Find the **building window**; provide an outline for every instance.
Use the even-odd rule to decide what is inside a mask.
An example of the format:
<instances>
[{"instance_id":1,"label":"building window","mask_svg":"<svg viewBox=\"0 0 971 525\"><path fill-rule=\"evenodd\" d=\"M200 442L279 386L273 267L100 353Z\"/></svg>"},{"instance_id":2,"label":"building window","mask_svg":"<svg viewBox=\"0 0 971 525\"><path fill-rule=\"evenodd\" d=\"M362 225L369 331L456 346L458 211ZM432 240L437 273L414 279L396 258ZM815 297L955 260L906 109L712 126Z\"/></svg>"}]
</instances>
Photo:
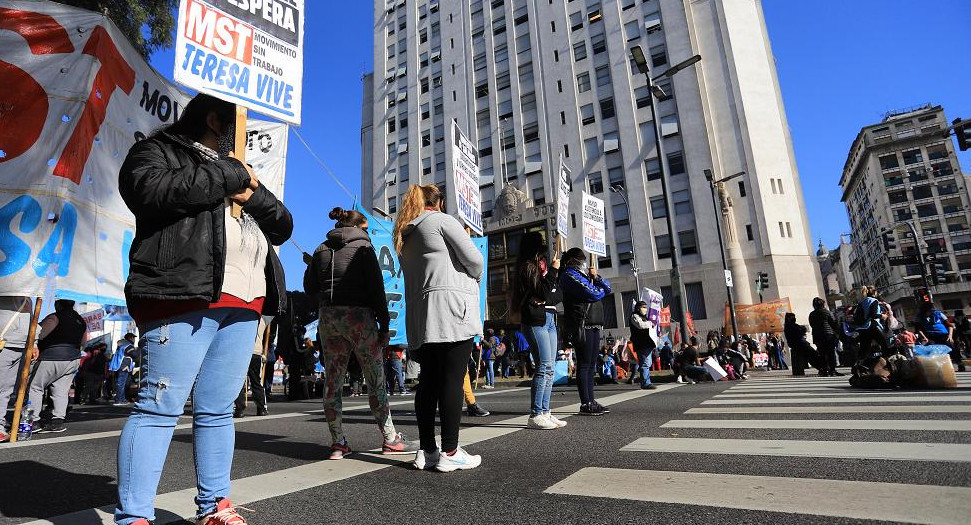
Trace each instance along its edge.
<instances>
[{"instance_id":1,"label":"building window","mask_svg":"<svg viewBox=\"0 0 971 525\"><path fill-rule=\"evenodd\" d=\"M623 202L612 205L612 213L615 227L629 226L630 222L626 206ZM621 253L621 247L618 243L618 253Z\"/></svg>"},{"instance_id":2,"label":"building window","mask_svg":"<svg viewBox=\"0 0 971 525\"><path fill-rule=\"evenodd\" d=\"M602 174L600 172L588 174L589 187L591 194L599 194L604 191Z\"/></svg>"},{"instance_id":3,"label":"building window","mask_svg":"<svg viewBox=\"0 0 971 525\"><path fill-rule=\"evenodd\" d=\"M918 148L914 150L906 151L902 153L903 158L905 166L906 165L923 163L923 157L921 152Z\"/></svg>"},{"instance_id":4,"label":"building window","mask_svg":"<svg viewBox=\"0 0 971 525\"><path fill-rule=\"evenodd\" d=\"M585 41L581 41L574 44L573 46L574 60L579 61L587 58L587 50Z\"/></svg>"},{"instance_id":5,"label":"building window","mask_svg":"<svg viewBox=\"0 0 971 525\"><path fill-rule=\"evenodd\" d=\"M603 299L604 313L604 329L616 329L618 326L616 304L614 295L610 294ZM607 261L609 266L601 266L604 268L609 268L610 261L608 256Z\"/></svg>"},{"instance_id":6,"label":"building window","mask_svg":"<svg viewBox=\"0 0 971 525\"><path fill-rule=\"evenodd\" d=\"M691 315L694 320L702 320L707 319L707 315L704 292L704 283L685 283L685 291L687 306Z\"/></svg>"},{"instance_id":7,"label":"building window","mask_svg":"<svg viewBox=\"0 0 971 525\"><path fill-rule=\"evenodd\" d=\"M676 215L690 215L693 211L689 190L680 190L673 193L672 197L674 209Z\"/></svg>"},{"instance_id":8,"label":"building window","mask_svg":"<svg viewBox=\"0 0 971 525\"><path fill-rule=\"evenodd\" d=\"M612 268L612 262L610 246L608 245L606 248L607 257L598 257L598 268L603 269ZM606 296L603 301L605 307L608 302Z\"/></svg>"},{"instance_id":9,"label":"building window","mask_svg":"<svg viewBox=\"0 0 971 525\"><path fill-rule=\"evenodd\" d=\"M668 161L668 165L670 169L670 175L676 175L685 173L685 168L683 156L683 152L677 151L667 155Z\"/></svg>"},{"instance_id":10,"label":"building window","mask_svg":"<svg viewBox=\"0 0 971 525\"><path fill-rule=\"evenodd\" d=\"M784 194L783 180L781 179L777 179L777 183L778 191L779 194Z\"/></svg>"},{"instance_id":11,"label":"building window","mask_svg":"<svg viewBox=\"0 0 971 525\"><path fill-rule=\"evenodd\" d=\"M745 186L744 181L739 181L738 184L739 191L740 197L746 197L746 190Z\"/></svg>"},{"instance_id":12,"label":"building window","mask_svg":"<svg viewBox=\"0 0 971 525\"><path fill-rule=\"evenodd\" d=\"M624 189L626 185L625 182L624 171L622 167L614 167L608 169L608 178L610 186L613 187L618 186Z\"/></svg>"},{"instance_id":13,"label":"building window","mask_svg":"<svg viewBox=\"0 0 971 525\"><path fill-rule=\"evenodd\" d=\"M546 203L545 196L544 188L540 187L532 189L532 196L534 205L538 206Z\"/></svg>"},{"instance_id":14,"label":"building window","mask_svg":"<svg viewBox=\"0 0 971 525\"><path fill-rule=\"evenodd\" d=\"M583 125L585 125L594 123L596 120L594 113L594 106L590 103L580 107L581 121Z\"/></svg>"},{"instance_id":15,"label":"building window","mask_svg":"<svg viewBox=\"0 0 971 525\"><path fill-rule=\"evenodd\" d=\"M611 79L610 70L609 65L605 65L596 68L596 72L597 86L601 87L610 85Z\"/></svg>"},{"instance_id":16,"label":"building window","mask_svg":"<svg viewBox=\"0 0 971 525\"><path fill-rule=\"evenodd\" d=\"M625 31L627 38L628 42L633 41L639 39L641 35L640 28L640 24L639 20L634 20L625 24Z\"/></svg>"},{"instance_id":17,"label":"building window","mask_svg":"<svg viewBox=\"0 0 971 525\"><path fill-rule=\"evenodd\" d=\"M606 38L604 34L599 34L591 37L591 47L594 55L596 55L605 52L607 48L606 42Z\"/></svg>"},{"instance_id":18,"label":"building window","mask_svg":"<svg viewBox=\"0 0 971 525\"><path fill-rule=\"evenodd\" d=\"M667 62L666 49L663 47L651 54L651 62L653 67L658 67L666 64Z\"/></svg>"},{"instance_id":19,"label":"building window","mask_svg":"<svg viewBox=\"0 0 971 525\"><path fill-rule=\"evenodd\" d=\"M622 293L622 305L624 312L625 326L629 327L634 305L638 299L638 293L633 291L632 291Z\"/></svg>"},{"instance_id":20,"label":"building window","mask_svg":"<svg viewBox=\"0 0 971 525\"><path fill-rule=\"evenodd\" d=\"M695 230L687 230L678 233L681 252L682 255L698 254L697 239Z\"/></svg>"},{"instance_id":21,"label":"building window","mask_svg":"<svg viewBox=\"0 0 971 525\"><path fill-rule=\"evenodd\" d=\"M785 237L784 223L780 221L778 224L780 232L780 236L783 237Z\"/></svg>"},{"instance_id":22,"label":"building window","mask_svg":"<svg viewBox=\"0 0 971 525\"><path fill-rule=\"evenodd\" d=\"M647 159L645 161L646 177L648 181L653 181L661 179L661 168L658 159Z\"/></svg>"},{"instance_id":23,"label":"building window","mask_svg":"<svg viewBox=\"0 0 971 525\"><path fill-rule=\"evenodd\" d=\"M600 147L598 138L595 137L584 140L584 147L586 155L587 161L599 158L601 155Z\"/></svg>"},{"instance_id":24,"label":"building window","mask_svg":"<svg viewBox=\"0 0 971 525\"><path fill-rule=\"evenodd\" d=\"M581 12L577 11L578 12L571 13L570 16L571 30L575 31L583 28L583 16Z\"/></svg>"},{"instance_id":25,"label":"building window","mask_svg":"<svg viewBox=\"0 0 971 525\"><path fill-rule=\"evenodd\" d=\"M647 107L651 105L650 92L646 86L642 86L634 89L634 91L636 106L638 109Z\"/></svg>"},{"instance_id":26,"label":"building window","mask_svg":"<svg viewBox=\"0 0 971 525\"><path fill-rule=\"evenodd\" d=\"M879 157L879 161L882 169L884 170L891 169L899 167L899 163L896 154L892 154Z\"/></svg>"},{"instance_id":27,"label":"building window","mask_svg":"<svg viewBox=\"0 0 971 525\"><path fill-rule=\"evenodd\" d=\"M397 198L394 196L392 196L388 198L388 214L392 214L397 212Z\"/></svg>"},{"instance_id":28,"label":"building window","mask_svg":"<svg viewBox=\"0 0 971 525\"><path fill-rule=\"evenodd\" d=\"M387 132L390 133L396 131L396 119L392 118L387 120Z\"/></svg>"},{"instance_id":29,"label":"building window","mask_svg":"<svg viewBox=\"0 0 971 525\"><path fill-rule=\"evenodd\" d=\"M662 195L657 197L652 197L650 201L651 212L652 214L652 219L657 219L666 217L666 206L665 199Z\"/></svg>"},{"instance_id":30,"label":"building window","mask_svg":"<svg viewBox=\"0 0 971 525\"><path fill-rule=\"evenodd\" d=\"M600 99L601 118L606 119L611 118L615 116L615 111L614 102L612 96L601 100Z\"/></svg>"},{"instance_id":31,"label":"building window","mask_svg":"<svg viewBox=\"0 0 971 525\"><path fill-rule=\"evenodd\" d=\"M752 226L751 224L747 224L745 227L748 241L753 241L754 239L753 231Z\"/></svg>"},{"instance_id":32,"label":"building window","mask_svg":"<svg viewBox=\"0 0 971 525\"><path fill-rule=\"evenodd\" d=\"M660 259L671 258L671 249L670 238L667 234L655 236L655 242L657 258Z\"/></svg>"},{"instance_id":33,"label":"building window","mask_svg":"<svg viewBox=\"0 0 971 525\"><path fill-rule=\"evenodd\" d=\"M792 238L792 233L791 224L790 222L786 222L786 232L788 237L791 238Z\"/></svg>"},{"instance_id":34,"label":"building window","mask_svg":"<svg viewBox=\"0 0 971 525\"><path fill-rule=\"evenodd\" d=\"M621 266L630 265L633 259L633 249L631 241L627 241L623 242L618 242L616 246L617 246L618 261Z\"/></svg>"},{"instance_id":35,"label":"building window","mask_svg":"<svg viewBox=\"0 0 971 525\"><path fill-rule=\"evenodd\" d=\"M590 90L591 88L590 77L588 73L584 72L577 76L577 82L578 92L582 93Z\"/></svg>"}]
</instances>

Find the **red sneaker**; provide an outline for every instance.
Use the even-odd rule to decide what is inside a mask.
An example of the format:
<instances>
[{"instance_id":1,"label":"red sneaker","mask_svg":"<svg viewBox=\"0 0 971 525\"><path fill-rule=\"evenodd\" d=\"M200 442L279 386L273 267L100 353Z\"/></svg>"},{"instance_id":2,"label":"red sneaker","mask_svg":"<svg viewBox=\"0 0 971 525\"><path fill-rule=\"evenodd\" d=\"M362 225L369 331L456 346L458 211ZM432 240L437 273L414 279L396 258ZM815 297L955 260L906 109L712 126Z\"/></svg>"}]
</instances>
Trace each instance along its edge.
<instances>
[{"instance_id":1,"label":"red sneaker","mask_svg":"<svg viewBox=\"0 0 971 525\"><path fill-rule=\"evenodd\" d=\"M218 501L216 511L198 520L197 525L247 525L246 521L236 511L236 509L228 498L224 498ZM244 510L249 510L242 507L238 507Z\"/></svg>"},{"instance_id":2,"label":"red sneaker","mask_svg":"<svg viewBox=\"0 0 971 525\"><path fill-rule=\"evenodd\" d=\"M334 460L339 460L348 455L352 452L345 440L341 442L332 444L330 448L330 452L329 459Z\"/></svg>"}]
</instances>

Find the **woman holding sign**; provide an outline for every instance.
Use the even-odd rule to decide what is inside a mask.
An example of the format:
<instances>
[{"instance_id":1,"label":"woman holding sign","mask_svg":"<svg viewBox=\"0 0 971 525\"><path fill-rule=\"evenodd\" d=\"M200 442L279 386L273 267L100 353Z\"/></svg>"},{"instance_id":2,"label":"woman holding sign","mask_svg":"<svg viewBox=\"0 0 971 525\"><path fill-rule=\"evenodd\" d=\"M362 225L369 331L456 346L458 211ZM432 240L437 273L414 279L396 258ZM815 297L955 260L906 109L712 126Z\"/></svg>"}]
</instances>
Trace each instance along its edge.
<instances>
[{"instance_id":1,"label":"woman holding sign","mask_svg":"<svg viewBox=\"0 0 971 525\"><path fill-rule=\"evenodd\" d=\"M193 397L193 441L197 480L197 517L199 525L245 524L228 498L235 437L233 418L234 401L245 379L260 316L282 314L287 302L283 271L272 245L281 245L292 235L292 217L282 203L258 181L252 169L233 156L235 106L207 95L198 95L186 106L179 121L131 147L119 175L120 194L136 218L136 233L130 252L130 273L126 287L127 304L146 344L141 354L145 370L136 402L120 438L118 457L118 504L114 516L118 525L148 525L154 518L154 499L173 432L190 392ZM243 207L238 219L230 211L232 202Z\"/></svg>"},{"instance_id":2,"label":"woman holding sign","mask_svg":"<svg viewBox=\"0 0 971 525\"><path fill-rule=\"evenodd\" d=\"M444 196L436 185L416 186L410 187L404 198L394 226L393 237L404 276L406 303L409 309L406 318L408 343L421 364L418 390L415 401L421 449L417 451L414 466L419 469L434 469L443 472L476 468L481 462L481 456L467 454L458 444L463 398L462 387L473 346L473 338L481 334L479 287L484 268L483 257L458 220L444 213ZM435 440L436 408L441 417L441 451Z\"/></svg>"},{"instance_id":3,"label":"woman holding sign","mask_svg":"<svg viewBox=\"0 0 971 525\"><path fill-rule=\"evenodd\" d=\"M564 254L562 264L565 269L561 276L561 285L564 296L564 317L565 339L572 344L577 354L577 384L581 402L580 415L598 416L610 412L594 400L594 374L600 342L600 333L604 323L604 308L601 301L612 292L609 282L600 276L595 268L587 266L587 256L581 248L572 248Z\"/></svg>"}]
</instances>

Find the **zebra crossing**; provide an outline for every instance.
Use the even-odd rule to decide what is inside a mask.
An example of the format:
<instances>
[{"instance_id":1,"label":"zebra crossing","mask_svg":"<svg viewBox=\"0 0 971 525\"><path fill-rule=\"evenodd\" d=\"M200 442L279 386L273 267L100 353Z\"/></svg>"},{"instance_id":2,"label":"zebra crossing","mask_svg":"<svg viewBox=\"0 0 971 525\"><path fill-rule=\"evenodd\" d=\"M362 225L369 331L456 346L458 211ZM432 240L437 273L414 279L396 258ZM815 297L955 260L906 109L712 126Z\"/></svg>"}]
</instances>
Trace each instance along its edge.
<instances>
[{"instance_id":1,"label":"zebra crossing","mask_svg":"<svg viewBox=\"0 0 971 525\"><path fill-rule=\"evenodd\" d=\"M659 429L677 432L660 437L657 431L620 447L620 453L651 454L640 458L681 455L700 458L692 464L708 464L713 456L721 458L751 456L751 463L785 465L800 458L813 458L840 465L828 471L832 478L747 475L746 460L733 460L740 473L621 469L595 467L583 468L547 489L547 493L806 515L909 523L966 524L971 517L971 419L964 415L971 413L971 374L960 373L957 390L917 391L867 391L850 388L845 378L767 376L741 382L684 411L683 416L660 425ZM860 462L881 462L880 469L901 471L903 480L911 462L932 463L963 473L939 485L880 482L852 477ZM619 489L631 485L646 487L639 494ZM737 494L760 494L756 497L741 497Z\"/></svg>"}]
</instances>

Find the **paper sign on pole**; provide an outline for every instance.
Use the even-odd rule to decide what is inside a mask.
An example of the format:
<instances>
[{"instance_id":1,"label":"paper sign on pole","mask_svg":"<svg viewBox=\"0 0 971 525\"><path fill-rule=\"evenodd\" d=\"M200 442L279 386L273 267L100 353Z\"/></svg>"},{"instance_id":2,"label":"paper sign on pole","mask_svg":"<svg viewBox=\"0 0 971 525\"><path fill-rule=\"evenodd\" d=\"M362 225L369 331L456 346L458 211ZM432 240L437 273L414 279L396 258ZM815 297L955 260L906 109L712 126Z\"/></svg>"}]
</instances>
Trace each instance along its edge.
<instances>
[{"instance_id":1,"label":"paper sign on pole","mask_svg":"<svg viewBox=\"0 0 971 525\"><path fill-rule=\"evenodd\" d=\"M452 125L453 149L453 183L456 193L459 217L478 235L483 235L480 189L479 184L479 169L478 152L474 144L459 130L457 122L453 121Z\"/></svg>"},{"instance_id":2,"label":"paper sign on pole","mask_svg":"<svg viewBox=\"0 0 971 525\"><path fill-rule=\"evenodd\" d=\"M556 182L557 190L557 231L560 236L564 238L568 237L569 229L569 206L571 173L564 163L561 156L558 174Z\"/></svg>"},{"instance_id":3,"label":"paper sign on pole","mask_svg":"<svg viewBox=\"0 0 971 525\"><path fill-rule=\"evenodd\" d=\"M301 123L302 78L303 74L304 0L180 0L175 56L174 79L180 84L272 117L297 125Z\"/></svg>"},{"instance_id":4,"label":"paper sign on pole","mask_svg":"<svg viewBox=\"0 0 971 525\"><path fill-rule=\"evenodd\" d=\"M584 192L583 195L583 216L582 220L583 232L583 246L586 251L602 257L606 257L605 224L605 205L603 200L592 196Z\"/></svg>"},{"instance_id":5,"label":"paper sign on pole","mask_svg":"<svg viewBox=\"0 0 971 525\"><path fill-rule=\"evenodd\" d=\"M100 308L80 315L84 321L85 321L88 333L99 332L104 331L104 310Z\"/></svg>"},{"instance_id":6,"label":"paper sign on pole","mask_svg":"<svg viewBox=\"0 0 971 525\"><path fill-rule=\"evenodd\" d=\"M661 317L663 298L662 294L646 287L641 290L641 296L640 300L648 303L648 319L652 322L653 328L650 335L655 344L659 344L660 340ZM669 311L668 313L668 324L669 322Z\"/></svg>"},{"instance_id":7,"label":"paper sign on pole","mask_svg":"<svg viewBox=\"0 0 971 525\"><path fill-rule=\"evenodd\" d=\"M129 252L134 237L135 220L118 191L118 174L131 146L179 118L191 97L160 75L135 50L120 31L102 14L53 2L0 0L0 21L18 21L0 32L0 58L10 74L0 74L0 215L0 295L48 296L92 303L125 305L123 288L129 272ZM246 155L264 185L279 198L283 198L288 125L251 120L247 133Z\"/></svg>"}]
</instances>

